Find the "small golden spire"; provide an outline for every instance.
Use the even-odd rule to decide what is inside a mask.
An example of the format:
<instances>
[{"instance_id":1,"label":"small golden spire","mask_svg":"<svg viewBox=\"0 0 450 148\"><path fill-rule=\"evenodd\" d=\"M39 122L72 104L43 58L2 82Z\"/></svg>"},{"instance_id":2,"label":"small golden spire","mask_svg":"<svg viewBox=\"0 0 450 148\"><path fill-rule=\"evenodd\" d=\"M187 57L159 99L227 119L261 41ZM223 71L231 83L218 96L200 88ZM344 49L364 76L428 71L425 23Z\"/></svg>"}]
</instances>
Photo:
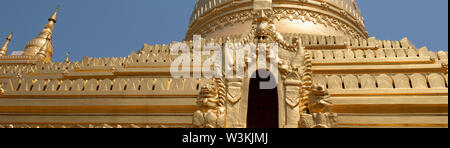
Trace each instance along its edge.
<instances>
[{"instance_id":1,"label":"small golden spire","mask_svg":"<svg viewBox=\"0 0 450 148\"><path fill-rule=\"evenodd\" d=\"M58 5L54 13L50 16L49 21L53 21L55 24L57 21L57 16L60 6L61 5Z\"/></svg>"},{"instance_id":2,"label":"small golden spire","mask_svg":"<svg viewBox=\"0 0 450 148\"><path fill-rule=\"evenodd\" d=\"M25 47L23 55L26 56L35 56L44 57L46 58L42 60L48 61L52 61L51 60L53 53L52 36L54 28L54 26L57 21L57 15L60 7L58 4L58 6L52 15L49 17L48 22L45 27L40 33L39 35L27 43L26 47Z\"/></svg>"},{"instance_id":3,"label":"small golden spire","mask_svg":"<svg viewBox=\"0 0 450 148\"><path fill-rule=\"evenodd\" d=\"M69 63L70 61L70 52L67 52L66 54L65 63Z\"/></svg>"},{"instance_id":4,"label":"small golden spire","mask_svg":"<svg viewBox=\"0 0 450 148\"><path fill-rule=\"evenodd\" d=\"M10 42L13 36L13 32L11 32L8 37L7 37L5 42L4 44L0 49L0 56L6 56L8 49L9 42Z\"/></svg>"},{"instance_id":5,"label":"small golden spire","mask_svg":"<svg viewBox=\"0 0 450 148\"><path fill-rule=\"evenodd\" d=\"M38 57L44 62L48 62L52 60L50 60L51 58L52 57L48 58L48 54L46 50L47 48L48 50L49 46L53 46L51 44L51 34L49 34L46 39L43 46L41 47L36 55Z\"/></svg>"}]
</instances>

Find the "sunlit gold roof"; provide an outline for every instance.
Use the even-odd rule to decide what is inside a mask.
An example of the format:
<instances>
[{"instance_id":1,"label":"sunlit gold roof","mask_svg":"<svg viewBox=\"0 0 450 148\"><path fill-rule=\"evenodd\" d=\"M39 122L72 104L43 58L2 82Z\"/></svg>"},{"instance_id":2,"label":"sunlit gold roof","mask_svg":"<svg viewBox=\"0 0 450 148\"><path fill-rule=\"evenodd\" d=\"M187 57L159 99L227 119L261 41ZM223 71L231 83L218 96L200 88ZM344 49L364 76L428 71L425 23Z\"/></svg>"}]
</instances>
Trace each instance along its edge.
<instances>
[{"instance_id":1,"label":"sunlit gold roof","mask_svg":"<svg viewBox=\"0 0 450 148\"><path fill-rule=\"evenodd\" d=\"M275 23L278 31L282 33L295 33L321 35L344 36L355 38L368 38L368 34L365 27L364 20L355 0L267 0L272 2L273 11L276 19ZM198 0L191 17L187 34L185 39L191 39L193 35L201 35L207 38L220 37L231 35L240 35L250 30L252 19L253 0Z\"/></svg>"}]
</instances>

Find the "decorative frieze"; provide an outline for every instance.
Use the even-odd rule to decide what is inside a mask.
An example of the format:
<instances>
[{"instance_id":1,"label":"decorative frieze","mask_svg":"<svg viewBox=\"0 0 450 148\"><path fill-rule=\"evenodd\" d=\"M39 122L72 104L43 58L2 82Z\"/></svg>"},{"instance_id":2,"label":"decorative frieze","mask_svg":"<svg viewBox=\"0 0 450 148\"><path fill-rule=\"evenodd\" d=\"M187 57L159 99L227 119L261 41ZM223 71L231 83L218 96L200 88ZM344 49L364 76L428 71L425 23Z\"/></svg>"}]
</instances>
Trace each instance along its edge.
<instances>
[{"instance_id":1,"label":"decorative frieze","mask_svg":"<svg viewBox=\"0 0 450 148\"><path fill-rule=\"evenodd\" d=\"M314 84L326 86L328 89L337 90L347 89L351 90L366 89L374 90L375 89L438 89L447 88L447 74L439 73L427 73L423 74L419 73L409 74L367 74L355 75L351 74L345 75L314 75Z\"/></svg>"}]
</instances>

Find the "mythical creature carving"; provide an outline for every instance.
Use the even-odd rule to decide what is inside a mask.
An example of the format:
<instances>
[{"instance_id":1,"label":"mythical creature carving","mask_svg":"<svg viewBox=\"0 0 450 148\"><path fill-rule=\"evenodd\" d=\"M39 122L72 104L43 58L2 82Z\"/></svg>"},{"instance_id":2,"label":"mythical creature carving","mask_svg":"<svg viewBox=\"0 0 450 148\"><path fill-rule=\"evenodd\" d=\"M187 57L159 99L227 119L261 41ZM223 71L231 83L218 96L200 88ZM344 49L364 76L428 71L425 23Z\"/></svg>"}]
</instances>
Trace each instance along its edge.
<instances>
[{"instance_id":1,"label":"mythical creature carving","mask_svg":"<svg viewBox=\"0 0 450 148\"><path fill-rule=\"evenodd\" d=\"M337 114L332 112L332 103L330 100L330 95L328 91L325 86L321 85L313 85L313 81L312 76L313 75L312 68L311 55L307 53L304 53L304 58L302 69L303 76L302 77L302 100L303 104L301 107L301 112L300 119L299 123L301 128L331 128L336 127L337 121Z\"/></svg>"},{"instance_id":2,"label":"mythical creature carving","mask_svg":"<svg viewBox=\"0 0 450 148\"><path fill-rule=\"evenodd\" d=\"M310 98L307 104L307 108L309 112L300 114L300 127L303 128L331 128L336 127L337 119L337 115L336 113L332 113L332 103L330 100L330 95L329 93L323 85L313 85L309 96Z\"/></svg>"},{"instance_id":3,"label":"mythical creature carving","mask_svg":"<svg viewBox=\"0 0 450 148\"><path fill-rule=\"evenodd\" d=\"M216 79L216 86L202 86L199 97L197 99L198 110L194 113L193 124L195 128L225 128L225 110L226 112L225 103L226 95L225 90L225 86L222 79Z\"/></svg>"},{"instance_id":4,"label":"mythical creature carving","mask_svg":"<svg viewBox=\"0 0 450 148\"><path fill-rule=\"evenodd\" d=\"M309 111L312 113L322 113L331 112L332 104L332 102L328 99L330 99L330 95L328 91L323 85L313 85L312 90L310 97L310 102L308 106Z\"/></svg>"}]
</instances>

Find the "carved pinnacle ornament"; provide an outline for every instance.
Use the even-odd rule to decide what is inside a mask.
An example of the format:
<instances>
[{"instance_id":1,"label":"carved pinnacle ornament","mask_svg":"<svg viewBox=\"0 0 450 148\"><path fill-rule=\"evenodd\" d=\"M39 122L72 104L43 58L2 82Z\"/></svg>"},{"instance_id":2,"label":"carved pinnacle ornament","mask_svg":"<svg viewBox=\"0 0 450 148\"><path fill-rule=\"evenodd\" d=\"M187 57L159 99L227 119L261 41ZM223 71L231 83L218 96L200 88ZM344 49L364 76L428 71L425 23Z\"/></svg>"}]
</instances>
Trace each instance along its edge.
<instances>
[{"instance_id":1,"label":"carved pinnacle ornament","mask_svg":"<svg viewBox=\"0 0 450 148\"><path fill-rule=\"evenodd\" d=\"M4 44L0 49L0 56L6 56L8 50L8 46L13 36L13 32L11 32L6 39L5 43Z\"/></svg>"}]
</instances>

